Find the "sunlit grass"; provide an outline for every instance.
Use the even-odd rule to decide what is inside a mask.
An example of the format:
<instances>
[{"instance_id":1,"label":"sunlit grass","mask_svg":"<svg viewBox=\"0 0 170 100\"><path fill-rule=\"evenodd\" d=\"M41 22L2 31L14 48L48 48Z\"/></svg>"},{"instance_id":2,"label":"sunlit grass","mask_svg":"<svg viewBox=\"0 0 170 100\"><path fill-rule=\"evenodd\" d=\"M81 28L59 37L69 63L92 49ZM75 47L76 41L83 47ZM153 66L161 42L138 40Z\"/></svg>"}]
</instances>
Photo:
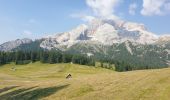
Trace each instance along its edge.
<instances>
[{"instance_id":1,"label":"sunlit grass","mask_svg":"<svg viewBox=\"0 0 170 100\"><path fill-rule=\"evenodd\" d=\"M0 67L0 97L6 98L10 100L9 95L13 95L16 99L20 98L24 98L26 100L32 99L63 100L140 100L169 100L170 96L170 69L168 68L163 69L147 70L136 71L124 72L116 72L112 70L105 69L97 67L72 64L42 64L39 62L26 65L16 65L12 63ZM72 75L72 79L64 79L69 73ZM16 70L11 70L14 66Z\"/></svg>"}]
</instances>

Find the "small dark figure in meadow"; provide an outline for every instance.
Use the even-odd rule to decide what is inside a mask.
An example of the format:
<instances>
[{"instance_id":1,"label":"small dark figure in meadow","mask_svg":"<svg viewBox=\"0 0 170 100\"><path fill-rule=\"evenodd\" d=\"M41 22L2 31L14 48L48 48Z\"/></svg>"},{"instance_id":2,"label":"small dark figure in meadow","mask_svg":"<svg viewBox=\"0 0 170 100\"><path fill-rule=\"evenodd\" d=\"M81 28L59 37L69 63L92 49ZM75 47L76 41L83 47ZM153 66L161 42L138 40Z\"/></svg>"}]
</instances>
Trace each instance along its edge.
<instances>
[{"instance_id":1,"label":"small dark figure in meadow","mask_svg":"<svg viewBox=\"0 0 170 100\"><path fill-rule=\"evenodd\" d=\"M14 67L11 68L12 71L16 71L16 68Z\"/></svg>"},{"instance_id":2,"label":"small dark figure in meadow","mask_svg":"<svg viewBox=\"0 0 170 100\"><path fill-rule=\"evenodd\" d=\"M72 78L72 75L70 74L69 73L66 77L66 79L68 79Z\"/></svg>"}]
</instances>

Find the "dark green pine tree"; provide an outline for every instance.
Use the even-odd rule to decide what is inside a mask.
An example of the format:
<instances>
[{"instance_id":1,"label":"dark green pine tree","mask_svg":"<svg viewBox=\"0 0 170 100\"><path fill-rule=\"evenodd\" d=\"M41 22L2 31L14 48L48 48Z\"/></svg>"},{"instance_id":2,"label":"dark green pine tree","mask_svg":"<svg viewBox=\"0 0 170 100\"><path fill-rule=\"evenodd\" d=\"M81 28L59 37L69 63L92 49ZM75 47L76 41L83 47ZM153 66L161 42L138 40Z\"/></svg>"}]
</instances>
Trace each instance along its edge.
<instances>
[{"instance_id":1,"label":"dark green pine tree","mask_svg":"<svg viewBox=\"0 0 170 100\"><path fill-rule=\"evenodd\" d=\"M38 56L37 58L38 54L37 52L31 52L31 60L32 62L36 62L38 60Z\"/></svg>"},{"instance_id":2,"label":"dark green pine tree","mask_svg":"<svg viewBox=\"0 0 170 100\"><path fill-rule=\"evenodd\" d=\"M0 65L4 64L3 63L3 56L1 51L0 53Z\"/></svg>"},{"instance_id":3,"label":"dark green pine tree","mask_svg":"<svg viewBox=\"0 0 170 100\"><path fill-rule=\"evenodd\" d=\"M57 60L55 52L51 51L50 53L49 51L49 55L48 60L50 64L58 63L57 62Z\"/></svg>"},{"instance_id":4,"label":"dark green pine tree","mask_svg":"<svg viewBox=\"0 0 170 100\"><path fill-rule=\"evenodd\" d=\"M72 62L72 55L70 54L62 54L62 59L63 63L68 63Z\"/></svg>"},{"instance_id":5,"label":"dark green pine tree","mask_svg":"<svg viewBox=\"0 0 170 100\"><path fill-rule=\"evenodd\" d=\"M40 61L43 63L48 63L49 52L47 51L42 51L40 55Z\"/></svg>"}]
</instances>

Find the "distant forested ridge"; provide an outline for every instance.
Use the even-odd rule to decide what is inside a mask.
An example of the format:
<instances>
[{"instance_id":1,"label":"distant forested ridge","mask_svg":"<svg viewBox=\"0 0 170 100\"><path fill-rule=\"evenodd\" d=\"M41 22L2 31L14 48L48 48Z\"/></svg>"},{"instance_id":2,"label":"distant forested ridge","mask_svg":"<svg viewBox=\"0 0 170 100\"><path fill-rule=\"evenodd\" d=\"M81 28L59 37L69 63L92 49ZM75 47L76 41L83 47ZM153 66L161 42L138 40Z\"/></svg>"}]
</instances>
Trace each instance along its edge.
<instances>
[{"instance_id":1,"label":"distant forested ridge","mask_svg":"<svg viewBox=\"0 0 170 100\"><path fill-rule=\"evenodd\" d=\"M109 69L114 69L110 65L114 64L115 66L115 70L118 71L128 71L135 70L148 69L165 68L169 66L170 64L170 43L169 43L162 45L161 44L157 45L158 44L152 45L139 45L128 41L120 44L107 45L103 45L95 43L96 44L82 43L78 43L68 48L63 47L59 48L54 48L50 50L44 49L40 47L40 43L44 40L42 39L43 40L38 40L25 44L23 44L14 49L10 51L1 51L0 54L0 65L6 64L7 63L14 62L17 64L27 64L27 63L39 61L43 63L52 63L50 64L59 63L70 63L70 62L78 64L94 66L96 62L101 62L100 67L108 68ZM108 63L109 65L110 66L105 66L104 63Z\"/></svg>"},{"instance_id":2,"label":"distant forested ridge","mask_svg":"<svg viewBox=\"0 0 170 100\"><path fill-rule=\"evenodd\" d=\"M133 59L130 55L129 57L126 52L125 52L124 56L122 56L118 59L120 60L114 59L110 59L110 57L105 55L99 54L89 56L85 54L64 52L57 50L50 50L38 49L36 50L31 51L29 50L18 51L6 52L0 52L0 65L3 65L11 62L15 62L15 64L27 64L32 62L33 63L37 61L39 61L43 63L48 63L52 64L61 63L72 63L84 65L95 66L96 62L99 62L100 64L99 68L100 67L111 69L113 69L113 63L115 66L115 70L120 72L124 71L128 71L144 69L148 69L163 68L168 67L168 66L161 64L163 65L155 66L151 66L160 62L152 62L148 60L148 64L146 63L144 64L135 59L135 56ZM105 63L109 64L106 67ZM150 54L148 54L148 56L153 56Z\"/></svg>"}]
</instances>

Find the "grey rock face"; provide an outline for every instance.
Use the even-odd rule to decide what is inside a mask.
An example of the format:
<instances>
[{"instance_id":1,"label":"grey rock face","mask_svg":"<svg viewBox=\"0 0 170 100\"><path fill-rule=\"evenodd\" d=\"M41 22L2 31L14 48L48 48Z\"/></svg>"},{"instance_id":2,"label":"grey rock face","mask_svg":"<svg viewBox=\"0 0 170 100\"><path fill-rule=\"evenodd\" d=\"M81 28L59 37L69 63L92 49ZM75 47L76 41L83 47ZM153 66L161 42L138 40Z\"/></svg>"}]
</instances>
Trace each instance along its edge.
<instances>
[{"instance_id":1,"label":"grey rock face","mask_svg":"<svg viewBox=\"0 0 170 100\"><path fill-rule=\"evenodd\" d=\"M0 51L10 51L15 48L23 44L31 43L33 41L30 39L25 38L23 39L19 39L12 41L7 42L2 44L1 46L0 44Z\"/></svg>"}]
</instances>

